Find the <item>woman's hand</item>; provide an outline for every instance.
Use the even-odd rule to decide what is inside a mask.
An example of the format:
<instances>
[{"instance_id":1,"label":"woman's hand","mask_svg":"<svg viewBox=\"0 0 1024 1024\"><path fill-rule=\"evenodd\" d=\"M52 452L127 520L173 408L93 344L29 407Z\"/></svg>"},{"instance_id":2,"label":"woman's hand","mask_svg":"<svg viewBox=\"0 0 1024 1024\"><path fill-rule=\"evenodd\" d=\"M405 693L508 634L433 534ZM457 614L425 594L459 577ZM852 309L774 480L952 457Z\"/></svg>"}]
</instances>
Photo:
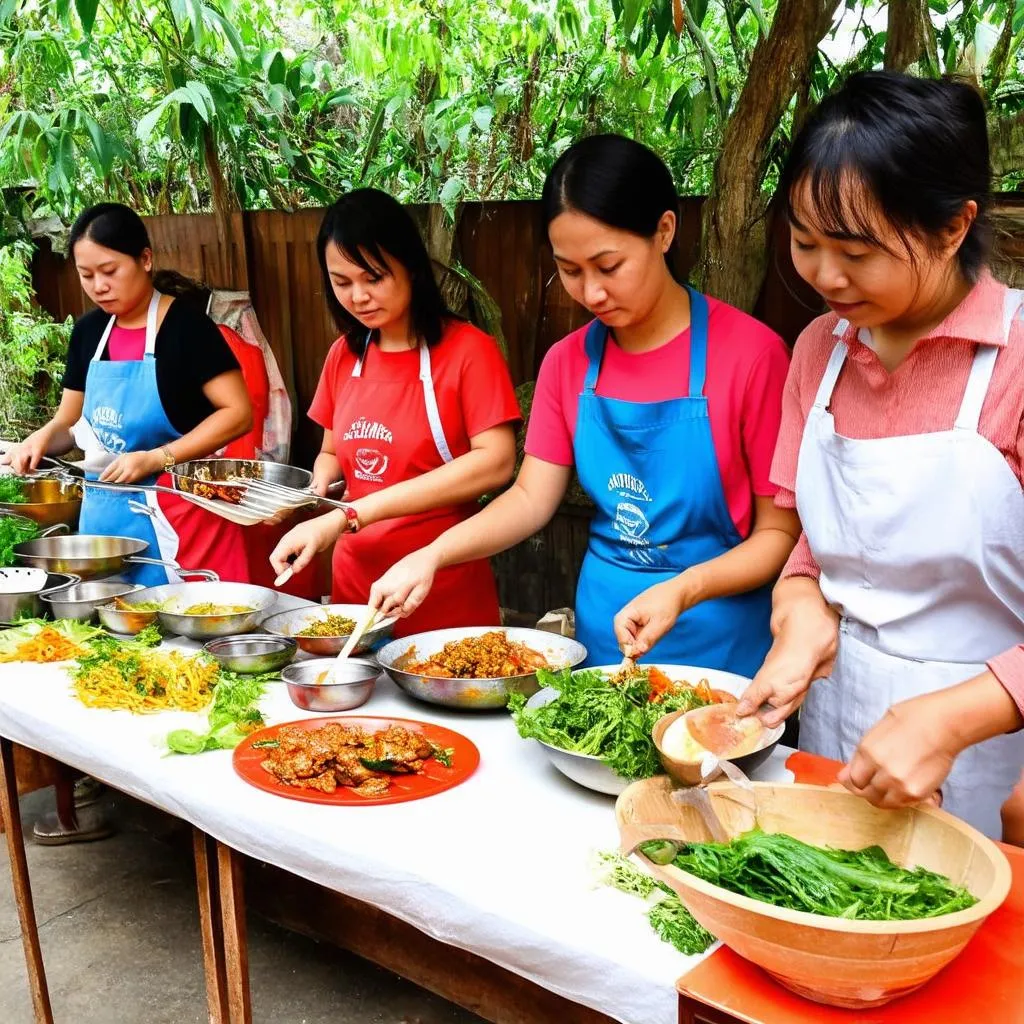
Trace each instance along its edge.
<instances>
[{"instance_id":1,"label":"woman's hand","mask_svg":"<svg viewBox=\"0 0 1024 1024\"><path fill-rule=\"evenodd\" d=\"M814 679L826 678L832 671L838 646L840 616L826 602L816 581L806 577L790 577L780 582L776 589L771 628L775 639L762 667L740 699L737 709L739 716L755 714L762 705L769 704L774 709L759 715L767 728L774 728L800 707Z\"/></svg>"},{"instance_id":2,"label":"woman's hand","mask_svg":"<svg viewBox=\"0 0 1024 1024\"><path fill-rule=\"evenodd\" d=\"M990 670L967 681L895 704L863 737L849 764L840 772L839 779L847 788L879 807L895 808L932 799L952 769L955 758L968 747L985 740L1021 728L1021 713L1010 693Z\"/></svg>"},{"instance_id":3,"label":"woman's hand","mask_svg":"<svg viewBox=\"0 0 1024 1024\"><path fill-rule=\"evenodd\" d=\"M121 483L133 483L158 474L164 467L164 454L160 449L127 453L119 456L104 469L99 478L100 482Z\"/></svg>"},{"instance_id":4,"label":"woman's hand","mask_svg":"<svg viewBox=\"0 0 1024 1024\"><path fill-rule=\"evenodd\" d=\"M279 575L289 568L296 574L300 573L313 559L319 553L325 550L336 541L340 534L347 531L347 521L341 512L332 512L297 525L283 537L270 555L270 562L275 571Z\"/></svg>"},{"instance_id":5,"label":"woman's hand","mask_svg":"<svg viewBox=\"0 0 1024 1024\"><path fill-rule=\"evenodd\" d=\"M864 735L849 764L841 770L838 778L850 791L883 808L897 808L923 802L934 796L948 775L960 750L955 740L956 730L950 719L949 697L941 690L898 703L889 708L881 720Z\"/></svg>"},{"instance_id":6,"label":"woman's hand","mask_svg":"<svg viewBox=\"0 0 1024 1024\"><path fill-rule=\"evenodd\" d=\"M632 658L638 658L648 653L662 637L672 629L680 615L698 602L696 593L684 574L655 585L645 590L619 611L614 620L614 631L620 649L629 652Z\"/></svg>"},{"instance_id":7,"label":"woman's hand","mask_svg":"<svg viewBox=\"0 0 1024 1024\"><path fill-rule=\"evenodd\" d=\"M369 601L370 606L379 611L383 617L394 616L407 617L419 608L429 593L439 566L437 556L430 546L412 553L395 564L371 587Z\"/></svg>"},{"instance_id":8,"label":"woman's hand","mask_svg":"<svg viewBox=\"0 0 1024 1024\"><path fill-rule=\"evenodd\" d=\"M0 464L11 466L15 474L22 475L37 468L42 458L47 452L51 437L53 425L47 424L31 434L23 442L11 446L4 454L0 455Z\"/></svg>"}]
</instances>

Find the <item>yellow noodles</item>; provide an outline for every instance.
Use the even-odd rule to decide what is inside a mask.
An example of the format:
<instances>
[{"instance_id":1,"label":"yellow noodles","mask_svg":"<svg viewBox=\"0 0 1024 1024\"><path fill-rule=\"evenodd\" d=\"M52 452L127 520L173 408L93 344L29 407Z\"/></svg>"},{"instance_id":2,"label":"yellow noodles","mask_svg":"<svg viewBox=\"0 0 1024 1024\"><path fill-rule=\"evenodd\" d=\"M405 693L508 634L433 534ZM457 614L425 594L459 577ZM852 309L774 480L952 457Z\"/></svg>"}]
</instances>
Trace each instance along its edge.
<instances>
[{"instance_id":1,"label":"yellow noodles","mask_svg":"<svg viewBox=\"0 0 1024 1024\"><path fill-rule=\"evenodd\" d=\"M187 656L178 651L151 650L142 652L118 651L106 659L86 662L73 676L73 690L82 703L89 707L128 710L134 713L148 713L172 709L200 711L209 705L219 674L217 663L202 656Z\"/></svg>"}]
</instances>

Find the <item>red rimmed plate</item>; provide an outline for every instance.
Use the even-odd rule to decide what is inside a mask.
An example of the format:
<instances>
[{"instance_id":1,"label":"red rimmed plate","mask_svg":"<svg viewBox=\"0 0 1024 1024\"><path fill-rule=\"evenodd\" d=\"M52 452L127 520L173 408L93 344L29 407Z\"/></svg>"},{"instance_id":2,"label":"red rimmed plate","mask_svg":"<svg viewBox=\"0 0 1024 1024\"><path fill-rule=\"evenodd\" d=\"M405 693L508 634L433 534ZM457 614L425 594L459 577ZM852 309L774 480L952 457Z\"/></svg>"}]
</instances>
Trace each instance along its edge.
<instances>
[{"instance_id":1,"label":"red rimmed plate","mask_svg":"<svg viewBox=\"0 0 1024 1024\"><path fill-rule=\"evenodd\" d=\"M270 726L250 735L234 751L233 762L236 772L248 783L263 791L287 798L306 802L339 806L392 804L425 798L455 787L470 777L479 765L480 753L474 743L459 733L435 724L397 718L348 716L342 715L302 720ZM294 727L304 730L313 730L332 723L361 728L369 732L379 732L395 725L420 733L430 742L453 751L451 768L433 759L428 760L422 773L393 776L390 790L381 796L366 797L356 794L352 788L339 786L333 794L284 784L261 766L267 755L266 749L254 747L254 743L276 739L281 728Z\"/></svg>"}]
</instances>

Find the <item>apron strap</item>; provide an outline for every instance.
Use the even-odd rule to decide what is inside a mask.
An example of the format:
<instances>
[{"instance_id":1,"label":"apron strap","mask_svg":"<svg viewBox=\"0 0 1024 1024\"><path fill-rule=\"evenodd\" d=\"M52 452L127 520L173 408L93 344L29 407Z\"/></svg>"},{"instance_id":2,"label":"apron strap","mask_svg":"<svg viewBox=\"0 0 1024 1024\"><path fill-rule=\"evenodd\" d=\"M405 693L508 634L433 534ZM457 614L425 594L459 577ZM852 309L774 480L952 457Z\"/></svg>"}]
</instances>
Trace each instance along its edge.
<instances>
[{"instance_id":1,"label":"apron strap","mask_svg":"<svg viewBox=\"0 0 1024 1024\"><path fill-rule=\"evenodd\" d=\"M685 286L690 298L690 350L689 397L693 398L702 397L706 380L709 310L706 296L687 285Z\"/></svg>"},{"instance_id":2,"label":"apron strap","mask_svg":"<svg viewBox=\"0 0 1024 1024\"><path fill-rule=\"evenodd\" d=\"M978 429L981 413L1000 350L998 346L979 344L976 349L961 405L954 428L976 433ZM1004 310L1003 323L1004 335L1008 344L1014 321L1024 312L1024 291L1013 289L1007 289L1004 298Z\"/></svg>"},{"instance_id":3,"label":"apron strap","mask_svg":"<svg viewBox=\"0 0 1024 1024\"><path fill-rule=\"evenodd\" d=\"M154 358L159 304L162 293L154 289L148 306L145 341L144 358ZM107 346L110 334L117 321L116 315L110 317L101 336L91 361L97 362L101 360Z\"/></svg>"},{"instance_id":4,"label":"apron strap","mask_svg":"<svg viewBox=\"0 0 1024 1024\"><path fill-rule=\"evenodd\" d=\"M976 433L978 429L982 409L1000 349L994 345L983 345L979 344L976 349L961 405L954 425L955 429Z\"/></svg>"},{"instance_id":5,"label":"apron strap","mask_svg":"<svg viewBox=\"0 0 1024 1024\"><path fill-rule=\"evenodd\" d=\"M821 410L827 409L830 403L835 386L847 356L848 350L844 341L840 340L836 343L831 354L821 381L812 407Z\"/></svg>"},{"instance_id":6,"label":"apron strap","mask_svg":"<svg viewBox=\"0 0 1024 1024\"><path fill-rule=\"evenodd\" d=\"M352 378L357 378L361 377L365 354L371 342L371 338L372 332L368 331L366 337L364 345L364 355L358 358L353 368L351 375Z\"/></svg>"},{"instance_id":7,"label":"apron strap","mask_svg":"<svg viewBox=\"0 0 1024 1024\"><path fill-rule=\"evenodd\" d=\"M689 382L688 397L702 397L706 380L709 309L706 297L686 284L690 302L691 329ZM584 384L583 393L592 395L595 391L608 333L607 327L598 319L594 319L588 327L585 337L585 349L588 361Z\"/></svg>"},{"instance_id":8,"label":"apron strap","mask_svg":"<svg viewBox=\"0 0 1024 1024\"><path fill-rule=\"evenodd\" d=\"M427 418L433 440L439 455L445 463L452 462L454 458L447 443L439 410L432 378L431 363L428 346L421 344L419 348L419 377L423 390ZM361 378L364 357L359 357L351 373L351 378ZM367 348L370 344L371 336L368 331L366 342Z\"/></svg>"},{"instance_id":9,"label":"apron strap","mask_svg":"<svg viewBox=\"0 0 1024 1024\"><path fill-rule=\"evenodd\" d=\"M425 343L420 345L420 379L422 384L427 416L432 436L439 455L445 463L453 462L453 458L445 436L436 398L436 393L433 385L429 349Z\"/></svg>"},{"instance_id":10,"label":"apron strap","mask_svg":"<svg viewBox=\"0 0 1024 1024\"><path fill-rule=\"evenodd\" d=\"M595 318L588 327L585 337L585 346L588 362L584 383L584 393L592 395L595 390L603 357L604 349L608 333L608 329L600 320Z\"/></svg>"}]
</instances>

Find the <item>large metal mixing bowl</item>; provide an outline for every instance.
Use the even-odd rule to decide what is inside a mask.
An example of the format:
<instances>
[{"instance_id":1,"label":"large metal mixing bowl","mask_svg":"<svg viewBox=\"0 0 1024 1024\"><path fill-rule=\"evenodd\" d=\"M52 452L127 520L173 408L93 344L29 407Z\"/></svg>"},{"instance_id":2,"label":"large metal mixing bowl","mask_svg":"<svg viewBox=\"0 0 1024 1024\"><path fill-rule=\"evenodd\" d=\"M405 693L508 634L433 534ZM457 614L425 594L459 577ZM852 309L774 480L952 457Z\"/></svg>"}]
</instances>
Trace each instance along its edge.
<instances>
[{"instance_id":1,"label":"large metal mixing bowl","mask_svg":"<svg viewBox=\"0 0 1024 1024\"><path fill-rule=\"evenodd\" d=\"M459 679L419 675L404 668L409 662L426 660L441 650L445 644L494 631L504 632L510 640L522 643L545 657L553 670L576 667L586 658L586 648L575 640L541 630L513 627L480 626L443 629L412 635L391 642L377 652L376 657L382 668L399 687L417 699L431 703L464 709L491 709L504 707L511 692L529 696L539 689L536 672L501 678L479 679Z\"/></svg>"},{"instance_id":2,"label":"large metal mixing bowl","mask_svg":"<svg viewBox=\"0 0 1024 1024\"><path fill-rule=\"evenodd\" d=\"M219 581L211 582L167 584L143 589L122 597L121 602L128 605L153 602L166 603L168 607L156 610L158 621L169 632L194 639L210 640L214 638L252 632L276 600L277 595L267 588L252 585ZM222 614L182 614L180 610L199 604L245 606L247 611Z\"/></svg>"}]
</instances>

